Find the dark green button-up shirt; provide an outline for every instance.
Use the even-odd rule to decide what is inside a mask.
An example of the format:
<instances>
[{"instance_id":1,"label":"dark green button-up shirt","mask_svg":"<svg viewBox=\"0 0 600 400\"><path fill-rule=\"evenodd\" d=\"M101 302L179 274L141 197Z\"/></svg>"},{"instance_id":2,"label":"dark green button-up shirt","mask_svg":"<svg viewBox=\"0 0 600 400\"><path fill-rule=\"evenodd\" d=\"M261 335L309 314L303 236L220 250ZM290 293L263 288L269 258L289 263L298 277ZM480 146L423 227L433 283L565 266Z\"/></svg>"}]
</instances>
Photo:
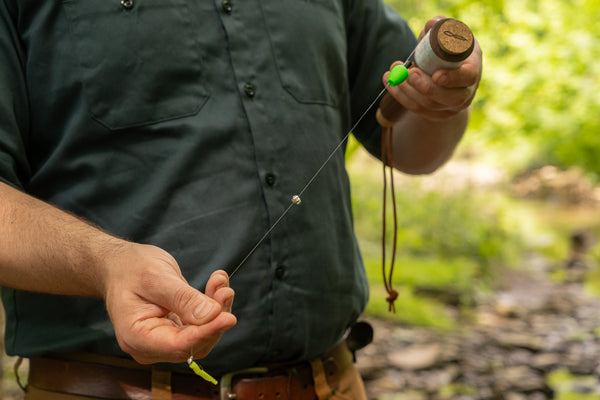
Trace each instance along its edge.
<instances>
[{"instance_id":1,"label":"dark green button-up shirt","mask_svg":"<svg viewBox=\"0 0 600 400\"><path fill-rule=\"evenodd\" d=\"M136 241L160 246L174 255L190 284L202 289L214 269L233 270L289 205L291 197L305 185L382 88L381 76L393 60L406 58L416 41L406 24L379 0L64 0L60 1L0 0L0 180L72 212L117 235ZM343 151L338 151L302 196L302 206L293 207L230 281L237 294L233 310L239 321L202 364L214 374L262 363L305 359L323 352L337 342L350 324L359 316L367 300L368 287L353 230L348 178L345 171ZM2 288L7 315L6 345L8 353L29 356L46 352L82 350L121 355L102 301L40 294ZM379 134L372 112L353 133L368 149L377 154Z\"/></svg>"}]
</instances>

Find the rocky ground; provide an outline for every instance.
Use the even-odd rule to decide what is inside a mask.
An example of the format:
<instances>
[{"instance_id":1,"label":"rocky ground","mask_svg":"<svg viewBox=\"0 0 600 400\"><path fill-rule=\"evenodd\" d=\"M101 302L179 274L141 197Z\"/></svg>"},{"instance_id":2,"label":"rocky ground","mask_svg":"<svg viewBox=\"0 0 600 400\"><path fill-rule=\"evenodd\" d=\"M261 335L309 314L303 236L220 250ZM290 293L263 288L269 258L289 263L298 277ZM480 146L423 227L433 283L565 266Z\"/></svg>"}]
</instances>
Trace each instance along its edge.
<instances>
[{"instance_id":1,"label":"rocky ground","mask_svg":"<svg viewBox=\"0 0 600 400\"><path fill-rule=\"evenodd\" d=\"M600 299L585 294L579 275L586 271L579 264L567 267L572 279L564 283L556 283L550 280L546 271L541 267L515 273L504 277L509 284L501 291L477 307L473 318L465 323L460 332L442 333L427 329L407 327L379 320L369 320L375 329L375 341L358 354L358 365L365 378L370 399L389 400L463 400L470 399L493 400L541 400L558 398L558 393L569 393L571 399L600 399Z\"/></svg>"}]
</instances>

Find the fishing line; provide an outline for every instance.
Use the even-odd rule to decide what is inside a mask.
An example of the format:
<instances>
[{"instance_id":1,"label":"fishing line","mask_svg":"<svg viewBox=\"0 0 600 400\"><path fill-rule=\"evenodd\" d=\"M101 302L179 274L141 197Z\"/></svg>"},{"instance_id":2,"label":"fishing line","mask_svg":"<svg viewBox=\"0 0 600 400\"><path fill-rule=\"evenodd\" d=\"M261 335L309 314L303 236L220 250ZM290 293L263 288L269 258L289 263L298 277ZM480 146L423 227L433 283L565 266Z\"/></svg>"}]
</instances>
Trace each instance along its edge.
<instances>
[{"instance_id":1,"label":"fishing line","mask_svg":"<svg viewBox=\"0 0 600 400\"><path fill-rule=\"evenodd\" d=\"M300 205L301 201L301 197L337 152L347 140L351 134L369 112L385 93L389 86L386 85L358 119L337 145L330 153L326 159L299 192L291 197L291 203L273 224L258 241L255 245L232 272L229 276L230 278L234 276L247 260L280 222L294 205ZM414 52L411 54L410 58Z\"/></svg>"},{"instance_id":2,"label":"fishing line","mask_svg":"<svg viewBox=\"0 0 600 400\"><path fill-rule=\"evenodd\" d=\"M349 137L370 111L386 92L390 86L395 86L403 82L408 76L407 68L412 64L416 48L409 55L404 63L404 69L407 75L402 78L390 78L385 86L370 104L340 141L321 165L304 186L298 193L292 196L291 203L265 233L231 273L229 277L233 277L249 258L287 214L294 205L300 205L301 201L301 197L308 188L330 161L338 150L342 147Z\"/></svg>"},{"instance_id":3,"label":"fishing line","mask_svg":"<svg viewBox=\"0 0 600 400\"><path fill-rule=\"evenodd\" d=\"M391 86L396 86L404 82L408 77L408 69L413 63L431 76L436 69L447 69L456 68L470 55L473 50L475 42L471 30L459 20L448 18L436 22L414 49L403 64L394 66L390 71L387 82L379 93L312 176L300 191L291 197L291 202L288 206L229 275L230 278L234 276L254 252L284 218L293 206L301 204L301 197L304 193L343 145L360 123ZM396 246L396 234L397 226L392 172L393 164L392 128L406 110L388 93L382 100L377 111L377 121L382 127L382 157L384 172L383 250L383 276L386 290L389 295L387 299L390 311L395 311L394 302L399 294L392 288L392 279ZM385 200L386 196L385 183L385 170L387 165L390 169L390 177L391 181L394 218L394 234L391 266L388 274L386 274L385 250ZM193 360L192 350L190 356L187 361L189 368L204 379L214 384L218 382Z\"/></svg>"},{"instance_id":4,"label":"fishing line","mask_svg":"<svg viewBox=\"0 0 600 400\"><path fill-rule=\"evenodd\" d=\"M364 118L391 86L396 86L404 82L408 77L408 67L414 63L419 68L431 75L436 70L442 68L457 68L472 52L474 45L473 35L468 26L456 19L448 18L437 21L412 51L402 65L397 65L391 69L388 80L384 87L366 109L300 191L291 197L291 203L251 249L229 276L233 277L255 251L283 219L294 205L300 205L301 197L304 193L343 145L352 133ZM383 98L377 113L377 120L383 128L388 128L394 125L406 110L394 100L390 93Z\"/></svg>"},{"instance_id":5,"label":"fishing line","mask_svg":"<svg viewBox=\"0 0 600 400\"><path fill-rule=\"evenodd\" d=\"M283 212L280 216L258 241L255 245L232 272L229 276L233 277L241 267L280 222L294 205L300 205L301 201L301 197L308 188L330 161L336 153L348 139L349 137L370 111L386 92L390 86L395 86L403 82L408 76L407 68L412 64L416 49L415 47L401 67L406 71L406 75L400 78L389 77L388 82L366 109L333 150L300 191L298 194L292 196L291 203Z\"/></svg>"},{"instance_id":6,"label":"fishing line","mask_svg":"<svg viewBox=\"0 0 600 400\"><path fill-rule=\"evenodd\" d=\"M288 206L278 218L264 234L233 271L229 275L230 280L260 245L283 219L292 207L301 204L301 197L308 188L337 152L347 140L353 131L385 93L389 86L387 84L376 97L332 151L326 159L299 192L291 197L291 202ZM188 367L197 375L203 378L203 379L216 385L218 382L199 365L194 360L192 351L190 351L190 355L187 361Z\"/></svg>"}]
</instances>

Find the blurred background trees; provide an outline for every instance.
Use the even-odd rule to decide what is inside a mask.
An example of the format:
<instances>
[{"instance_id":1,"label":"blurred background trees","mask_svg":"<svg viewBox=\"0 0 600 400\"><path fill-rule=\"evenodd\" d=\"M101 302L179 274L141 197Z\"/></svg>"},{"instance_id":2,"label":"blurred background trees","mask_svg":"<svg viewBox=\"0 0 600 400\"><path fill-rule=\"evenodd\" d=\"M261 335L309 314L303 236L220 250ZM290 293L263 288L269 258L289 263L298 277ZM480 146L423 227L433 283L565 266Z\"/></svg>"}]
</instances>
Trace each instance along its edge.
<instances>
[{"instance_id":1,"label":"blurred background trees","mask_svg":"<svg viewBox=\"0 0 600 400\"><path fill-rule=\"evenodd\" d=\"M549 264L558 264L570 256L569 239L574 232L583 231L592 238L600 231L600 218L597 208L600 191L596 186L600 178L600 39L600 2L593 0L488 0L475 2L466 0L420 1L388 0L389 4L406 18L417 35L428 19L436 15L459 18L470 26L483 50L484 60L483 79L473 105L472 119L467 133L452 162L431 177L399 177L398 196L400 218L398 283L408 288L402 299L418 308L421 300L414 298L415 285L450 287L460 293L462 303L472 302L478 288L490 286L503 268L516 268L531 251L544 255ZM381 201L380 197L380 166L358 150L348 152L349 168L352 176L356 225L374 292L379 291L381 279L380 242ZM429 303L423 306L436 316L428 318L422 309L400 317L414 323L447 324L437 315L439 310ZM386 307L374 294L370 307L371 312L377 313ZM590 281L589 287L600 286Z\"/></svg>"},{"instance_id":2,"label":"blurred background trees","mask_svg":"<svg viewBox=\"0 0 600 400\"><path fill-rule=\"evenodd\" d=\"M600 66L598 62L600 55L600 2L593 0L492 0L478 1L456 0L434 1L410 1L390 0L389 3L408 19L415 32L419 32L426 20L433 15L443 15L462 19L472 28L484 51L484 77L475 104L470 133L466 143L475 153L485 151L490 158L493 151L500 165L512 172L536 166L551 164L561 167L579 166L597 181L600 170L597 155L600 144Z\"/></svg>"}]
</instances>

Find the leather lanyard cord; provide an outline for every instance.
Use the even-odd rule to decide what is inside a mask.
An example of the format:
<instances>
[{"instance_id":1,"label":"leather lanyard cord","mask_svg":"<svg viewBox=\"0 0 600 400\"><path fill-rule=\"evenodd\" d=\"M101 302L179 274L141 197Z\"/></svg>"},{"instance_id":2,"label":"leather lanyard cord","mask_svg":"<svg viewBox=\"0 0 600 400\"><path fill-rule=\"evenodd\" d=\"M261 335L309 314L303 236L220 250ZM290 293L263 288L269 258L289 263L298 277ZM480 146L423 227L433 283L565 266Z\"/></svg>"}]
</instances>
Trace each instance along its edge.
<instances>
[{"instance_id":1,"label":"leather lanyard cord","mask_svg":"<svg viewBox=\"0 0 600 400\"><path fill-rule=\"evenodd\" d=\"M398 296L398 292L393 289L392 283L395 261L397 246L397 235L398 227L397 212L393 171L394 156L393 151L393 129L390 127L383 127L381 141L381 153L383 169L383 212L382 221L382 270L384 285L388 296L385 300L389 303L388 311L396 313L395 302ZM387 181L386 170L389 166L390 194L391 194L393 218L393 232L392 251L389 272L387 272L386 263L386 225L387 203Z\"/></svg>"}]
</instances>

